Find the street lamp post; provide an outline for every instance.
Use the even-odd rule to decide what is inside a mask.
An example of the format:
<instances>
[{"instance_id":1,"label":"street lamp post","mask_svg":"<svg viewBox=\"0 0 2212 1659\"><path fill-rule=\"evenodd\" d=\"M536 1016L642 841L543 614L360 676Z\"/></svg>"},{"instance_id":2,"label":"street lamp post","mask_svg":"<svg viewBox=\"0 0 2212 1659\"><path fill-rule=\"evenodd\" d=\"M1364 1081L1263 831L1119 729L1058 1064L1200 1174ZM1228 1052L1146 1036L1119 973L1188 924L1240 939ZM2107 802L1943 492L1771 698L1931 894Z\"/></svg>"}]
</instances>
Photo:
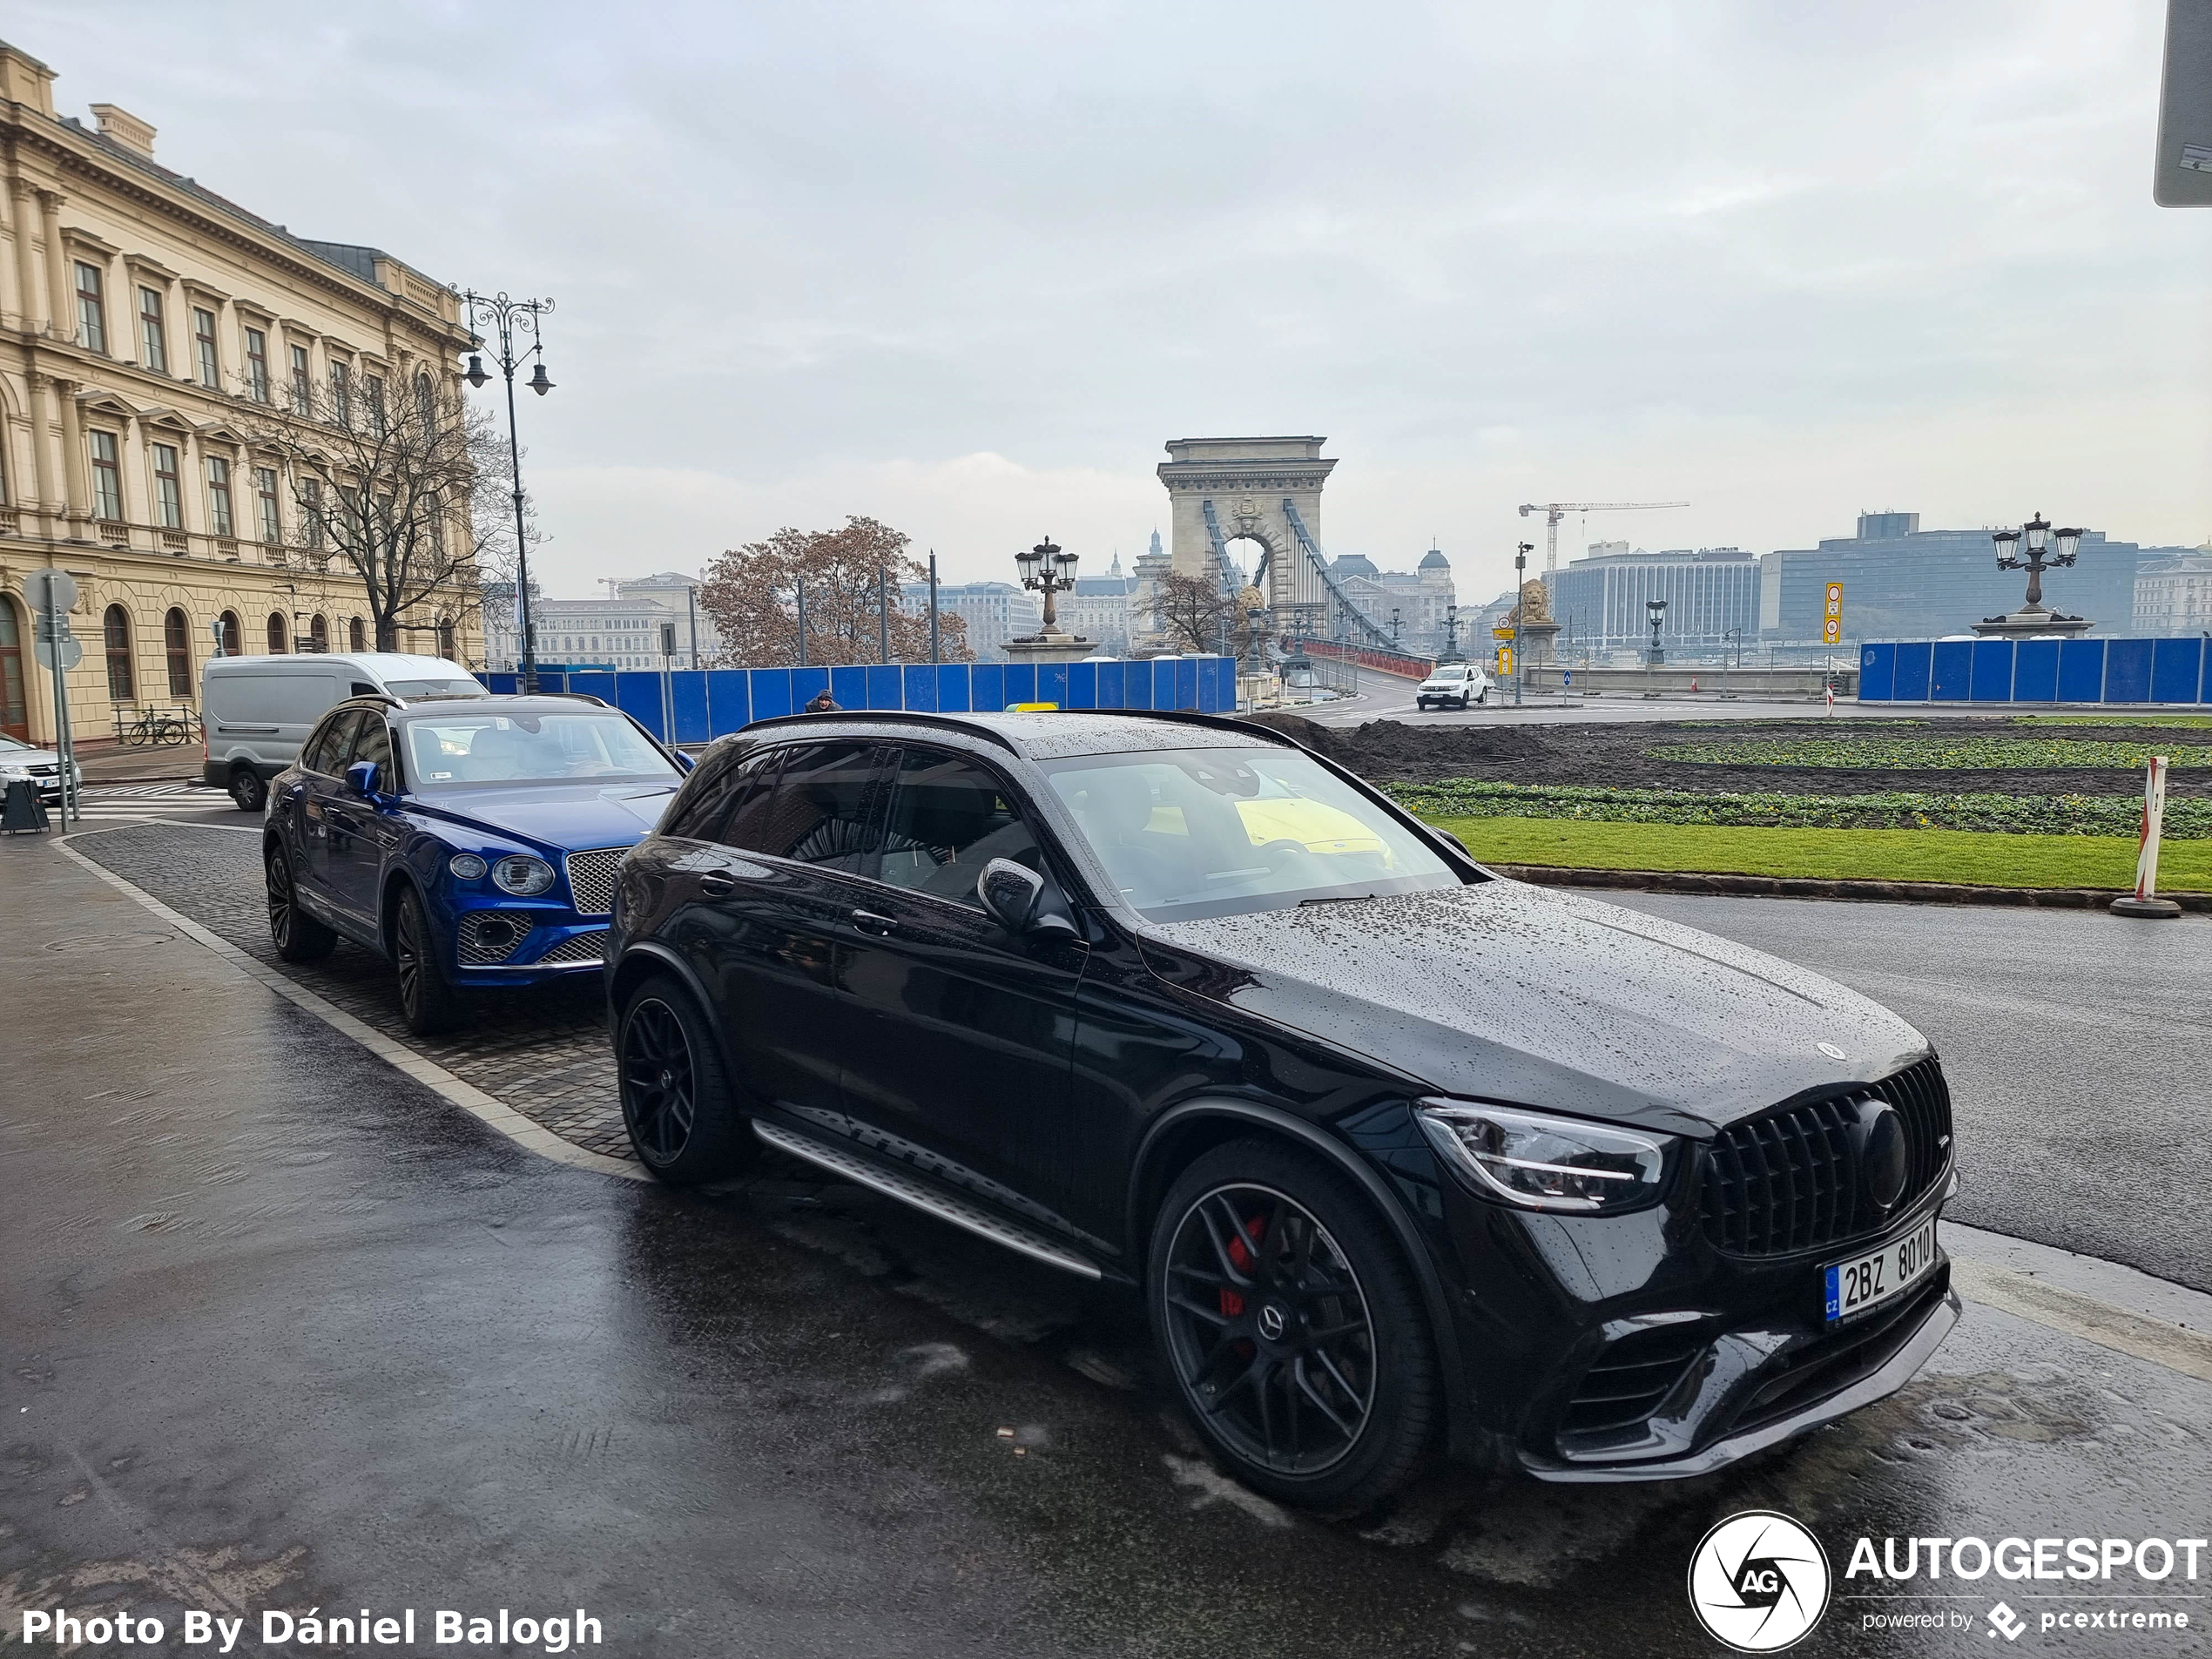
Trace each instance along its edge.
<instances>
[{"instance_id":1,"label":"street lamp post","mask_svg":"<svg viewBox=\"0 0 2212 1659\"><path fill-rule=\"evenodd\" d=\"M2006 570L2027 569L2029 575L2024 610L2041 610L2041 575L2046 569L2069 567L2075 563L2081 529L2072 528L2058 528L2054 537L2051 524L2039 513L2018 530L2009 529L1993 533L1998 568ZM2026 542L2026 558L2020 557L2021 543Z\"/></svg>"},{"instance_id":2,"label":"street lamp post","mask_svg":"<svg viewBox=\"0 0 2212 1659\"><path fill-rule=\"evenodd\" d=\"M1524 543L1517 544L1514 567L1516 571L1512 647L1514 707L1521 707L1525 671L1521 644L1522 592L1527 554L1534 550L1534 543Z\"/></svg>"},{"instance_id":3,"label":"street lamp post","mask_svg":"<svg viewBox=\"0 0 2212 1659\"><path fill-rule=\"evenodd\" d=\"M1651 632L1651 640L1647 655L1647 676L1648 695L1656 696L1655 669L1664 661L1663 649L1661 644L1661 632L1668 604L1665 598L1652 598L1646 601L1647 614Z\"/></svg>"},{"instance_id":4,"label":"street lamp post","mask_svg":"<svg viewBox=\"0 0 2212 1659\"><path fill-rule=\"evenodd\" d=\"M516 368L531 359L536 359L528 386L541 396L553 389L543 357L539 320L555 308L551 299L511 300L503 291L488 297L470 290L462 296L474 344L481 347L485 341L477 330L480 324L489 324L499 341L495 358L505 380L509 429L512 493L517 539L516 591L522 640L522 690L533 694L539 689L528 579L524 496L519 474L519 449L514 393ZM466 377L479 390L489 379L478 349L470 353ZM527 341L517 350L517 334Z\"/></svg>"},{"instance_id":5,"label":"street lamp post","mask_svg":"<svg viewBox=\"0 0 2212 1659\"><path fill-rule=\"evenodd\" d=\"M1042 632L1049 635L1056 631L1055 594L1073 589L1079 555L1066 551L1050 542L1049 536L1034 548L1015 555L1023 588L1042 595Z\"/></svg>"}]
</instances>

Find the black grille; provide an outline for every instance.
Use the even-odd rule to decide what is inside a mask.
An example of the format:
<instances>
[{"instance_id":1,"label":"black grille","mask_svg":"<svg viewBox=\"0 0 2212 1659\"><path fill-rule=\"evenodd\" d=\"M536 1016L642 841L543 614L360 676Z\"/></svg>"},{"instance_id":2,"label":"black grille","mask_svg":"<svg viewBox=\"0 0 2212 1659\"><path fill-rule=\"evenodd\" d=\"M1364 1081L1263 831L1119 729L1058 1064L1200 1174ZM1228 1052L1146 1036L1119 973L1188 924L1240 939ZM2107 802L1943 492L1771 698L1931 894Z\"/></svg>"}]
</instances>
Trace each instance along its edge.
<instances>
[{"instance_id":1,"label":"black grille","mask_svg":"<svg viewBox=\"0 0 2212 1659\"><path fill-rule=\"evenodd\" d=\"M1560 1422L1562 1435L1576 1437L1606 1435L1641 1427L1671 1391L1703 1349L1702 1340L1677 1330L1660 1329L1634 1333L1612 1345L1582 1377Z\"/></svg>"},{"instance_id":2,"label":"black grille","mask_svg":"<svg viewBox=\"0 0 2212 1659\"><path fill-rule=\"evenodd\" d=\"M1736 1254L1762 1257L1818 1248L1877 1230L1926 1192L1948 1163L1952 1129L1949 1095L1939 1065L1932 1056L1880 1082L1846 1096L1781 1110L1728 1128L1711 1143L1703 1163L1703 1226L1706 1237L1716 1248ZM1851 1136L1861 1103L1878 1098L1890 1103L1904 1120L1908 1158L1905 1192L1889 1211L1878 1210L1863 1194Z\"/></svg>"}]
</instances>

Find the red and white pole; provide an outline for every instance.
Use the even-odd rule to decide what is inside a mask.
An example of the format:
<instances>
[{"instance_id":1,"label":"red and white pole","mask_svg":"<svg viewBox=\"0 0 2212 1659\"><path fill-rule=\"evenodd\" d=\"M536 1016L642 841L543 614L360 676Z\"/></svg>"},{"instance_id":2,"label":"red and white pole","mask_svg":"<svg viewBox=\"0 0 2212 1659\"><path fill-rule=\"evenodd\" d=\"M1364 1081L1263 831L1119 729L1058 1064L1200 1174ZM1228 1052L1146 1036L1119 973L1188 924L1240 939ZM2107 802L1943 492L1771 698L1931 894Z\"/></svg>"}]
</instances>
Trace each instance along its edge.
<instances>
[{"instance_id":1,"label":"red and white pole","mask_svg":"<svg viewBox=\"0 0 2212 1659\"><path fill-rule=\"evenodd\" d=\"M2180 916L2182 907L2172 900L2157 898L2155 886L2169 757L2152 756L2148 760L2144 803L2141 824L2134 894L2114 900L2110 907L2114 914L2146 919L2161 919Z\"/></svg>"}]
</instances>

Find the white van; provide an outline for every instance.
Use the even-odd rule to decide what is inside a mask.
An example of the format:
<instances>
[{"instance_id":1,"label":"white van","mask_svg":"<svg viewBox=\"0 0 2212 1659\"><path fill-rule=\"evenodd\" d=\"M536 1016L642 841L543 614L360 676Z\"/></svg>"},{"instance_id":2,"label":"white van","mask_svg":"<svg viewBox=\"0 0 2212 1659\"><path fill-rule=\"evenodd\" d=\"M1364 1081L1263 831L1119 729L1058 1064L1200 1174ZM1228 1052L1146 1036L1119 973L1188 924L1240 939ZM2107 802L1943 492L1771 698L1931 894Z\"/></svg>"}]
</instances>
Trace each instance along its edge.
<instances>
[{"instance_id":1,"label":"white van","mask_svg":"<svg viewBox=\"0 0 2212 1659\"><path fill-rule=\"evenodd\" d=\"M202 672L201 714L204 725L204 779L212 786L226 788L241 811L260 812L266 803L267 781L293 763L308 733L330 708L349 697L381 694L404 701L426 695L483 695L485 687L465 668L449 660L433 657L381 652L343 655L311 654L227 657L210 659Z\"/></svg>"}]
</instances>

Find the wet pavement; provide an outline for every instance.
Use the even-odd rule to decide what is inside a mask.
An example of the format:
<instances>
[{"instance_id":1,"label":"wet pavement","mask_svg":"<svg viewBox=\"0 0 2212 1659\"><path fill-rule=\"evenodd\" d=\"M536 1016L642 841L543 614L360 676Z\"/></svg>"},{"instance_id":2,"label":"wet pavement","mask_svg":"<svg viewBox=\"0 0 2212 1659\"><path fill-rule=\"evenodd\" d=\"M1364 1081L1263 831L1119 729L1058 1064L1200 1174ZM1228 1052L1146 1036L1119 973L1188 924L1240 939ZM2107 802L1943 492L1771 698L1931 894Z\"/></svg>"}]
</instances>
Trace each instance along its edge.
<instances>
[{"instance_id":1,"label":"wet pavement","mask_svg":"<svg viewBox=\"0 0 2212 1659\"><path fill-rule=\"evenodd\" d=\"M738 1190L690 1198L538 1160L320 1023L44 845L0 844L0 917L11 1085L0 1109L0 1615L13 1634L24 1608L135 1611L177 1629L179 1609L417 1612L589 1613L619 1654L1712 1654L1683 1591L1689 1551L1714 1521L1746 1507L1777 1508L1811 1527L1841 1571L1855 1534L2204 1535L2212 1479L2212 1384L1977 1304L1929 1369L1897 1399L1728 1474L1652 1488L1564 1489L1438 1470L1386 1513L1334 1524L1290 1516L1212 1474L1174 1423L1130 1305L858 1191L768 1171ZM2198 1634L2040 1633L2036 1597L1991 1581L1959 1603L1967 1627L1936 1634L1865 1628L1897 1603L1840 1599L1799 1653L1992 1653L1983 1616L2000 1594L2032 1619L2021 1651L2198 1653Z\"/></svg>"}]
</instances>

